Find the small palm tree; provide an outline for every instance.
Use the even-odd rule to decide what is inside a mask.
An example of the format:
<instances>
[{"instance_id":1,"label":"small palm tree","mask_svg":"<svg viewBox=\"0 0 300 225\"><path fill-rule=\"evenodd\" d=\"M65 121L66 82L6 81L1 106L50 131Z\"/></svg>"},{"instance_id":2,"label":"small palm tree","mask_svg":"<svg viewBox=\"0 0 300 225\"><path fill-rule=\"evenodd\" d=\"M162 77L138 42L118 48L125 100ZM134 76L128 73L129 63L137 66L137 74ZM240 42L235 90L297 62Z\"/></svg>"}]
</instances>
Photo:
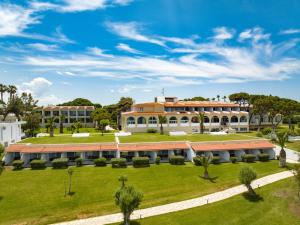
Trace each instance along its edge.
<instances>
[{"instance_id":1,"label":"small palm tree","mask_svg":"<svg viewBox=\"0 0 300 225\"><path fill-rule=\"evenodd\" d=\"M217 95L217 100L220 101L220 95Z\"/></svg>"},{"instance_id":2,"label":"small palm tree","mask_svg":"<svg viewBox=\"0 0 300 225\"><path fill-rule=\"evenodd\" d=\"M167 123L167 119L166 116L159 115L158 117L160 125L160 134L164 134L163 125L163 124Z\"/></svg>"},{"instance_id":3,"label":"small palm tree","mask_svg":"<svg viewBox=\"0 0 300 225\"><path fill-rule=\"evenodd\" d=\"M8 98L12 99L14 96L17 90L16 86L12 85L9 85L7 89L8 94L9 92L10 97Z\"/></svg>"},{"instance_id":4,"label":"small palm tree","mask_svg":"<svg viewBox=\"0 0 300 225\"><path fill-rule=\"evenodd\" d=\"M61 135L63 132L63 128L64 128L63 124L65 119L65 115L60 115L59 119L60 121L60 131Z\"/></svg>"},{"instance_id":5,"label":"small palm tree","mask_svg":"<svg viewBox=\"0 0 300 225\"><path fill-rule=\"evenodd\" d=\"M281 167L285 167L286 165L286 153L284 149L285 145L288 140L288 132L280 132L276 133L277 138L277 142L278 144L281 148L279 156L279 166Z\"/></svg>"},{"instance_id":6,"label":"small palm tree","mask_svg":"<svg viewBox=\"0 0 300 225\"><path fill-rule=\"evenodd\" d=\"M203 155L202 157L201 155L200 162L201 160L201 165L203 165L204 169L204 173L203 177L206 179L210 178L209 177L208 168L212 160L212 155L210 154L207 156Z\"/></svg>"},{"instance_id":7,"label":"small palm tree","mask_svg":"<svg viewBox=\"0 0 300 225\"><path fill-rule=\"evenodd\" d=\"M76 121L74 124L74 126L76 130L77 133L79 133L80 129L82 126L81 122L80 121Z\"/></svg>"},{"instance_id":8,"label":"small palm tree","mask_svg":"<svg viewBox=\"0 0 300 225\"><path fill-rule=\"evenodd\" d=\"M3 95L6 91L7 93L7 89L8 90L6 85L2 84L0 84L0 89L1 99L1 103L5 102L3 100Z\"/></svg>"},{"instance_id":9,"label":"small palm tree","mask_svg":"<svg viewBox=\"0 0 300 225\"><path fill-rule=\"evenodd\" d=\"M67 172L69 177L69 187L68 194L70 195L71 194L72 182L72 178L73 172L74 174L73 168L69 167L71 168L68 168Z\"/></svg>"},{"instance_id":10,"label":"small palm tree","mask_svg":"<svg viewBox=\"0 0 300 225\"><path fill-rule=\"evenodd\" d=\"M203 134L204 132L204 113L203 113L199 111L198 116L198 117L200 124L200 133Z\"/></svg>"},{"instance_id":11,"label":"small palm tree","mask_svg":"<svg viewBox=\"0 0 300 225\"><path fill-rule=\"evenodd\" d=\"M227 96L223 96L223 101L226 102Z\"/></svg>"},{"instance_id":12,"label":"small palm tree","mask_svg":"<svg viewBox=\"0 0 300 225\"><path fill-rule=\"evenodd\" d=\"M255 171L250 167L242 167L240 171L239 178L240 182L246 186L250 195L255 196L256 194L253 189L251 185L252 181L256 179L257 175Z\"/></svg>"},{"instance_id":13,"label":"small palm tree","mask_svg":"<svg viewBox=\"0 0 300 225\"><path fill-rule=\"evenodd\" d=\"M126 175L121 175L123 176L120 176L118 180L121 182L121 188L124 188L125 186L125 184L128 180Z\"/></svg>"},{"instance_id":14,"label":"small palm tree","mask_svg":"<svg viewBox=\"0 0 300 225\"><path fill-rule=\"evenodd\" d=\"M48 119L47 122L47 126L49 129L50 137L54 137L54 133L55 123L55 119L56 118L52 117Z\"/></svg>"}]
</instances>

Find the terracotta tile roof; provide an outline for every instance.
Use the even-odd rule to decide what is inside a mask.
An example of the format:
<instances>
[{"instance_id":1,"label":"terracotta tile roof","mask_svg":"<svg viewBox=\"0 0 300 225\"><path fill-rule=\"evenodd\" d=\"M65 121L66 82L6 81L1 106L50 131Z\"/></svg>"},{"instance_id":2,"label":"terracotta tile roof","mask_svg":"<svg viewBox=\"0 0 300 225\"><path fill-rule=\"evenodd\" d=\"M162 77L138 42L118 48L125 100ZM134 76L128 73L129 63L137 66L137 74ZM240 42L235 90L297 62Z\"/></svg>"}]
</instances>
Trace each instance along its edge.
<instances>
[{"instance_id":1,"label":"terracotta tile roof","mask_svg":"<svg viewBox=\"0 0 300 225\"><path fill-rule=\"evenodd\" d=\"M172 107L183 107L187 106L194 107L238 107L239 105L239 104L228 102L222 102L204 101L180 101L176 102L165 102L164 105L168 107L174 106Z\"/></svg>"},{"instance_id":2,"label":"terracotta tile roof","mask_svg":"<svg viewBox=\"0 0 300 225\"><path fill-rule=\"evenodd\" d=\"M261 149L274 148L274 145L268 141L264 140L252 140L250 141L236 141L218 142L214 142L208 143L210 142L200 143L192 143L191 146L194 151L213 151L232 150L238 150L257 149Z\"/></svg>"},{"instance_id":3,"label":"terracotta tile roof","mask_svg":"<svg viewBox=\"0 0 300 225\"><path fill-rule=\"evenodd\" d=\"M38 109L49 110L69 110L67 109L74 110L85 110L83 109L89 110L93 110L96 108L93 106L46 106Z\"/></svg>"},{"instance_id":4,"label":"terracotta tile roof","mask_svg":"<svg viewBox=\"0 0 300 225\"><path fill-rule=\"evenodd\" d=\"M70 152L101 151L114 151L118 150L116 144L72 144L74 145L66 144L55 144L51 145L51 144L40 145L36 145L28 144L30 145L24 144L13 144L6 148L6 152L10 152L31 153L41 153L62 152Z\"/></svg>"},{"instance_id":5,"label":"terracotta tile roof","mask_svg":"<svg viewBox=\"0 0 300 225\"><path fill-rule=\"evenodd\" d=\"M175 142L165 143L161 142L163 143L152 143L134 144L120 144L119 147L119 151L123 152L134 151L151 151L168 150L183 149L187 149L189 148L187 144L184 142Z\"/></svg>"},{"instance_id":6,"label":"terracotta tile roof","mask_svg":"<svg viewBox=\"0 0 300 225\"><path fill-rule=\"evenodd\" d=\"M122 115L146 115L144 116L151 115L196 115L194 116L198 115L198 112L140 112L132 111L130 112L123 112ZM246 115L249 113L245 111L239 111L223 112L219 112L215 111L213 112L204 112L205 115L225 115L239 115L241 114Z\"/></svg>"}]
</instances>

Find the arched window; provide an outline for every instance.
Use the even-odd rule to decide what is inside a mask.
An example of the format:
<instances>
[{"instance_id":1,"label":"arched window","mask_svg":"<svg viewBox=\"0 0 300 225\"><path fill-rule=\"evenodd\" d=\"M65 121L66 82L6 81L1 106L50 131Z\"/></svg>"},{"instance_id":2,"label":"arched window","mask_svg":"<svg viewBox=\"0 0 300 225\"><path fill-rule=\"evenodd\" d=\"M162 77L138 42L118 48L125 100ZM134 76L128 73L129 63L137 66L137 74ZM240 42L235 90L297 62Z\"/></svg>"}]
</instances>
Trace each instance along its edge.
<instances>
[{"instance_id":1,"label":"arched window","mask_svg":"<svg viewBox=\"0 0 300 225\"><path fill-rule=\"evenodd\" d=\"M229 121L229 118L227 116L223 116L221 119L221 123L222 125L226 125Z\"/></svg>"},{"instance_id":2,"label":"arched window","mask_svg":"<svg viewBox=\"0 0 300 225\"><path fill-rule=\"evenodd\" d=\"M128 117L127 120L127 125L131 125L135 124L135 118L133 117Z\"/></svg>"},{"instance_id":3,"label":"arched window","mask_svg":"<svg viewBox=\"0 0 300 225\"><path fill-rule=\"evenodd\" d=\"M173 116L174 117L170 117L169 122L169 124L176 124L177 122L177 118Z\"/></svg>"},{"instance_id":4,"label":"arched window","mask_svg":"<svg viewBox=\"0 0 300 225\"><path fill-rule=\"evenodd\" d=\"M205 116L204 117L204 123L209 123L210 122L209 117Z\"/></svg>"},{"instance_id":5,"label":"arched window","mask_svg":"<svg viewBox=\"0 0 300 225\"><path fill-rule=\"evenodd\" d=\"M146 124L146 119L143 117L139 117L137 121L138 124Z\"/></svg>"},{"instance_id":6,"label":"arched window","mask_svg":"<svg viewBox=\"0 0 300 225\"><path fill-rule=\"evenodd\" d=\"M238 123L238 117L236 116L232 116L231 119L231 123Z\"/></svg>"},{"instance_id":7,"label":"arched window","mask_svg":"<svg viewBox=\"0 0 300 225\"><path fill-rule=\"evenodd\" d=\"M188 123L189 121L188 117L185 116L181 118L180 122L183 123Z\"/></svg>"},{"instance_id":8,"label":"arched window","mask_svg":"<svg viewBox=\"0 0 300 225\"><path fill-rule=\"evenodd\" d=\"M213 116L211 120L212 123L219 123L220 122L218 117L217 116Z\"/></svg>"},{"instance_id":9,"label":"arched window","mask_svg":"<svg viewBox=\"0 0 300 225\"><path fill-rule=\"evenodd\" d=\"M151 117L148 119L148 123L151 124L157 124L157 118L155 117Z\"/></svg>"},{"instance_id":10,"label":"arched window","mask_svg":"<svg viewBox=\"0 0 300 225\"><path fill-rule=\"evenodd\" d=\"M195 116L193 118L192 116L191 122L194 123L199 123L199 118Z\"/></svg>"},{"instance_id":11,"label":"arched window","mask_svg":"<svg viewBox=\"0 0 300 225\"><path fill-rule=\"evenodd\" d=\"M247 117L246 116L242 116L241 118L240 116L240 122L247 122Z\"/></svg>"}]
</instances>

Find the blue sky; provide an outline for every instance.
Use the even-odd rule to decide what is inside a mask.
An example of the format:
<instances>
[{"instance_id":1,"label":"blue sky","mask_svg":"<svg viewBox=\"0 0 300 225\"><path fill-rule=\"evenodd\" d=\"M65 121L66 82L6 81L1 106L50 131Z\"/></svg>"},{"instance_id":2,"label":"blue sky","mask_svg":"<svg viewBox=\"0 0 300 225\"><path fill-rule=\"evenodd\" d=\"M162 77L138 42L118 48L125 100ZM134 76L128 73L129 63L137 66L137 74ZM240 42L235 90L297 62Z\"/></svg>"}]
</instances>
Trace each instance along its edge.
<instances>
[{"instance_id":1,"label":"blue sky","mask_svg":"<svg viewBox=\"0 0 300 225\"><path fill-rule=\"evenodd\" d=\"M243 0L239 1L227 0L204 1L200 0L80 0L53 0L17 1L1 0L0 5L0 73L1 83L17 85L20 91L28 91L40 100L41 105L58 103L78 97L84 97L102 104L114 103L122 96L132 96L137 102L151 101L154 96L161 95L161 89L165 88L165 94L182 98L195 96L214 97L219 94L221 96L240 91L255 93L272 94L300 100L300 1L294 0L258 1Z\"/></svg>"}]
</instances>

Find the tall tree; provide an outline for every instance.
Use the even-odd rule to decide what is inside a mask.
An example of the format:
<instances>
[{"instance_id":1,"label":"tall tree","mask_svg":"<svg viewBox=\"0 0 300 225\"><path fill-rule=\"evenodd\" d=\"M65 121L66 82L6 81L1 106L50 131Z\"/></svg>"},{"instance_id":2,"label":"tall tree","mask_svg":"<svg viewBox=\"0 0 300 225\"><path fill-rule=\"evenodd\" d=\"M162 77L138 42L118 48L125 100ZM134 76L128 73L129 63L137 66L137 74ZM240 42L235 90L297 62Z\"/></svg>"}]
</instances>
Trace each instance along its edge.
<instances>
[{"instance_id":1,"label":"tall tree","mask_svg":"<svg viewBox=\"0 0 300 225\"><path fill-rule=\"evenodd\" d=\"M163 124L167 123L167 119L166 116L160 115L158 116L160 127L160 134L164 134L163 125Z\"/></svg>"},{"instance_id":2,"label":"tall tree","mask_svg":"<svg viewBox=\"0 0 300 225\"><path fill-rule=\"evenodd\" d=\"M220 95L217 95L217 99L219 103L220 100Z\"/></svg>"},{"instance_id":3,"label":"tall tree","mask_svg":"<svg viewBox=\"0 0 300 225\"><path fill-rule=\"evenodd\" d=\"M286 165L286 153L284 148L286 144L286 143L288 140L288 132L277 132L276 134L277 138L277 142L278 144L281 148L279 156L279 166L281 167L285 167Z\"/></svg>"},{"instance_id":4,"label":"tall tree","mask_svg":"<svg viewBox=\"0 0 300 225\"><path fill-rule=\"evenodd\" d=\"M78 133L80 132L80 128L82 128L82 125L80 121L76 121L74 124L74 126L76 130L77 134Z\"/></svg>"},{"instance_id":5,"label":"tall tree","mask_svg":"<svg viewBox=\"0 0 300 225\"><path fill-rule=\"evenodd\" d=\"M72 191L71 193L72 185L72 176L74 172L73 168L69 167L67 171L69 179L69 183L68 194L71 195Z\"/></svg>"},{"instance_id":6,"label":"tall tree","mask_svg":"<svg viewBox=\"0 0 300 225\"><path fill-rule=\"evenodd\" d=\"M187 98L183 99L183 101L208 101L208 99L201 96L195 96L197 97Z\"/></svg>"},{"instance_id":7,"label":"tall tree","mask_svg":"<svg viewBox=\"0 0 300 225\"><path fill-rule=\"evenodd\" d=\"M108 111L104 108L97 108L99 109L95 109L92 113L91 116L93 120L97 122L97 125L100 130L100 121L103 120L110 120L111 116Z\"/></svg>"},{"instance_id":8,"label":"tall tree","mask_svg":"<svg viewBox=\"0 0 300 225\"><path fill-rule=\"evenodd\" d=\"M200 130L199 130L202 135L204 132L204 113L199 111L198 116L198 118L200 126Z\"/></svg>"},{"instance_id":9,"label":"tall tree","mask_svg":"<svg viewBox=\"0 0 300 225\"><path fill-rule=\"evenodd\" d=\"M248 190L248 192L251 196L255 196L256 194L253 189L251 185L252 181L256 179L257 175L255 171L250 167L242 167L239 174L239 178L240 182L246 186Z\"/></svg>"},{"instance_id":10,"label":"tall tree","mask_svg":"<svg viewBox=\"0 0 300 225\"><path fill-rule=\"evenodd\" d=\"M55 117L52 117L47 120L47 124L49 127L49 129L50 137L54 137L54 133L55 123Z\"/></svg>"},{"instance_id":11,"label":"tall tree","mask_svg":"<svg viewBox=\"0 0 300 225\"><path fill-rule=\"evenodd\" d=\"M133 104L133 99L129 97L121 97L121 98L117 104L117 124L119 129L121 126L121 113L124 112L130 111Z\"/></svg>"},{"instance_id":12,"label":"tall tree","mask_svg":"<svg viewBox=\"0 0 300 225\"><path fill-rule=\"evenodd\" d=\"M26 123L22 125L22 127L24 130L25 134L32 137L35 136L36 132L37 134L40 128L40 122L41 116L40 114L33 111L34 112L27 113L23 118Z\"/></svg>"},{"instance_id":13,"label":"tall tree","mask_svg":"<svg viewBox=\"0 0 300 225\"><path fill-rule=\"evenodd\" d=\"M9 98L12 99L16 93L17 89L16 86L12 85L9 85L7 91L9 94Z\"/></svg>"},{"instance_id":14,"label":"tall tree","mask_svg":"<svg viewBox=\"0 0 300 225\"><path fill-rule=\"evenodd\" d=\"M100 119L99 125L100 131L101 129L102 137L106 128L106 126L110 125L109 124L109 120L107 119L102 119L101 121Z\"/></svg>"},{"instance_id":15,"label":"tall tree","mask_svg":"<svg viewBox=\"0 0 300 225\"><path fill-rule=\"evenodd\" d=\"M224 102L226 102L227 96L223 96L223 98L222 98Z\"/></svg>"},{"instance_id":16,"label":"tall tree","mask_svg":"<svg viewBox=\"0 0 300 225\"><path fill-rule=\"evenodd\" d=\"M3 96L5 92L6 93L8 89L6 85L2 84L0 84L0 89L1 99L1 103L5 103L4 102Z\"/></svg>"},{"instance_id":17,"label":"tall tree","mask_svg":"<svg viewBox=\"0 0 300 225\"><path fill-rule=\"evenodd\" d=\"M252 108L253 114L254 114L259 116L258 127L258 131L260 131L261 127L261 123L264 116L267 115L270 110L271 106L272 108L271 104L272 104L270 100L265 96L266 97L261 97L255 100L253 104L253 110Z\"/></svg>"}]
</instances>

